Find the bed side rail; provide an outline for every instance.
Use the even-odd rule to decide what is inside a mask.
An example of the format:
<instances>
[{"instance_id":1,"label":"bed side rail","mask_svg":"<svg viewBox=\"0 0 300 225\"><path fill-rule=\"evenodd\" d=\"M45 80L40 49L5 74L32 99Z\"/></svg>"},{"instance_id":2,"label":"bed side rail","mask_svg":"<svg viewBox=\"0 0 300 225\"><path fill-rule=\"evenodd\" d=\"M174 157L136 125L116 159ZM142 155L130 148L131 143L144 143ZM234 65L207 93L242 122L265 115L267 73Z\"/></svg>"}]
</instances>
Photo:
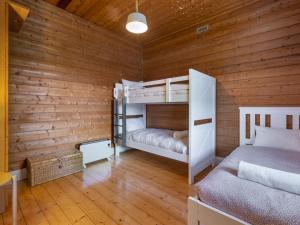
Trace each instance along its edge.
<instances>
[{"instance_id":1,"label":"bed side rail","mask_svg":"<svg viewBox=\"0 0 300 225\"><path fill-rule=\"evenodd\" d=\"M187 81L189 80L189 76L187 75L188 76L183 76L170 78L157 80L153 81L145 82L143 82L143 87L147 87L161 85L165 85L166 97L164 101L165 102L172 102L171 95L172 88L171 84L174 83L178 82ZM131 88L127 85L124 85L124 97L129 97L129 92Z\"/></svg>"},{"instance_id":2,"label":"bed side rail","mask_svg":"<svg viewBox=\"0 0 300 225\"><path fill-rule=\"evenodd\" d=\"M151 81L145 82L143 82L143 85L144 87L158 85L162 85L168 83L173 83L178 82L187 81L189 80L189 76L187 74L186 76L182 76L170 78L163 79Z\"/></svg>"},{"instance_id":3,"label":"bed side rail","mask_svg":"<svg viewBox=\"0 0 300 225\"><path fill-rule=\"evenodd\" d=\"M208 205L195 198L189 196L188 201L188 225L250 225L250 224L237 218L226 213L222 211Z\"/></svg>"}]
</instances>

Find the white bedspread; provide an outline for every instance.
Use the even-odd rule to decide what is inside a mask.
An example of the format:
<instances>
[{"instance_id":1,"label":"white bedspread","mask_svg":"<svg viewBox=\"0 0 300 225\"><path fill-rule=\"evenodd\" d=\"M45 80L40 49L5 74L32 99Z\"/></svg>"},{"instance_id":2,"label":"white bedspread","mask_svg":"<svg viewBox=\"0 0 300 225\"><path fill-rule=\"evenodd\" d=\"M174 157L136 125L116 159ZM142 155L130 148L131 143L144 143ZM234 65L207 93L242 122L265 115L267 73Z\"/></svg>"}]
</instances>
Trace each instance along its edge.
<instances>
[{"instance_id":1,"label":"white bedspread","mask_svg":"<svg viewBox=\"0 0 300 225\"><path fill-rule=\"evenodd\" d=\"M141 129L130 132L127 135L128 140L132 142L135 142L167 149L178 153L187 154L187 146L180 140L174 138L173 135L174 131L165 129L160 129L148 128L146 129Z\"/></svg>"},{"instance_id":2,"label":"white bedspread","mask_svg":"<svg viewBox=\"0 0 300 225\"><path fill-rule=\"evenodd\" d=\"M239 178L237 175L239 162L244 161L254 164L275 169L292 173L300 173L300 152L271 148L255 146L240 146L227 157L213 170L203 179L198 183L195 186L198 191L199 198L205 203L227 213L245 221L251 224L260 225L300 225L300 195L294 194L273 188L254 182Z\"/></svg>"}]
</instances>

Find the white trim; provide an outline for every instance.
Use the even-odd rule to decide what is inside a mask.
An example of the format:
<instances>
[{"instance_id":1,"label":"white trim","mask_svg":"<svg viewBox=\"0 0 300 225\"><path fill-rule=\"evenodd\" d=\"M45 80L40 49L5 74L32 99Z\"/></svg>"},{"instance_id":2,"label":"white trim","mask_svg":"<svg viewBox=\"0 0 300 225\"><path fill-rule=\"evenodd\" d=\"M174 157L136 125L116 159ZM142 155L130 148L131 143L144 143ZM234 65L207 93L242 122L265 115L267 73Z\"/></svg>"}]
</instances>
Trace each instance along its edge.
<instances>
[{"instance_id":1,"label":"white trim","mask_svg":"<svg viewBox=\"0 0 300 225\"><path fill-rule=\"evenodd\" d=\"M172 94L171 96L171 80L170 79L166 79L166 85L165 89L166 87L165 93L166 91L166 100L164 101L168 102L171 102L172 101L171 98Z\"/></svg>"},{"instance_id":2,"label":"white trim","mask_svg":"<svg viewBox=\"0 0 300 225\"><path fill-rule=\"evenodd\" d=\"M158 85L165 84L167 81L168 79L170 82L171 83L185 81L189 80L189 76L187 75L185 76L173 77L171 78L163 79L152 81L147 82L143 82L143 85L144 87L149 86Z\"/></svg>"},{"instance_id":3,"label":"white trim","mask_svg":"<svg viewBox=\"0 0 300 225\"><path fill-rule=\"evenodd\" d=\"M17 176L16 177L18 181L23 180L27 178L27 169L25 168L21 169L8 172L13 176Z\"/></svg>"},{"instance_id":4,"label":"white trim","mask_svg":"<svg viewBox=\"0 0 300 225\"><path fill-rule=\"evenodd\" d=\"M266 113L284 113L286 114L299 113L300 109L300 107L239 107L240 111L241 112L246 113L244 112L251 113L259 113L257 112Z\"/></svg>"}]
</instances>

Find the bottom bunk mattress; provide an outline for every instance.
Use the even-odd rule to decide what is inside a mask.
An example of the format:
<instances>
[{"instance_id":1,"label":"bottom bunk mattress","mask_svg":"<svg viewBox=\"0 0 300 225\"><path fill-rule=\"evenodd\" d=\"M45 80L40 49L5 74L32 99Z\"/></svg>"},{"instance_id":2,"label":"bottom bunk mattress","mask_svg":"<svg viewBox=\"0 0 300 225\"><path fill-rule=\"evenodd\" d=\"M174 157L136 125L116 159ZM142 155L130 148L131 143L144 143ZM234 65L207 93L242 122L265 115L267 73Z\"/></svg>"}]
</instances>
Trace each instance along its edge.
<instances>
[{"instance_id":1,"label":"bottom bunk mattress","mask_svg":"<svg viewBox=\"0 0 300 225\"><path fill-rule=\"evenodd\" d=\"M127 134L127 140L134 143L138 143L147 145L161 148L170 150L171 151L182 154L188 154L187 149L188 151L187 144L184 140L175 139L173 136L174 131L165 129L160 129L149 128L145 129L140 129L132 131Z\"/></svg>"},{"instance_id":2,"label":"bottom bunk mattress","mask_svg":"<svg viewBox=\"0 0 300 225\"><path fill-rule=\"evenodd\" d=\"M206 177L201 181L195 185L200 200L205 203L227 213L252 224L265 225L300 225L300 195L294 194L265 186L261 184L242 179L237 176L238 166L241 160L251 163L284 171L295 173L300 173L300 152L289 151L285 150L262 147L247 146L243 146L238 148L225 159Z\"/></svg>"}]
</instances>

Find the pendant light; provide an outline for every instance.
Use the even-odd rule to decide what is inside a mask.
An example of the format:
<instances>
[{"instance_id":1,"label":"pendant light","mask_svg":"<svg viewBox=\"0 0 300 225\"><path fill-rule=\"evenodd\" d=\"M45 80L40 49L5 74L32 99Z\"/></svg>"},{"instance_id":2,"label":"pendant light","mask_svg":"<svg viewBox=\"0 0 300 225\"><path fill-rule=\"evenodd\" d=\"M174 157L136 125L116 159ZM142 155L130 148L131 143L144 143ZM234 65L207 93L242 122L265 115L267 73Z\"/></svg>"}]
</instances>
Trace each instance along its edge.
<instances>
[{"instance_id":1,"label":"pendant light","mask_svg":"<svg viewBox=\"0 0 300 225\"><path fill-rule=\"evenodd\" d=\"M138 0L136 0L136 12L134 12L128 15L127 23L126 25L126 29L130 32L138 34L146 32L148 29L147 21L145 15L141 13L138 12Z\"/></svg>"}]
</instances>

